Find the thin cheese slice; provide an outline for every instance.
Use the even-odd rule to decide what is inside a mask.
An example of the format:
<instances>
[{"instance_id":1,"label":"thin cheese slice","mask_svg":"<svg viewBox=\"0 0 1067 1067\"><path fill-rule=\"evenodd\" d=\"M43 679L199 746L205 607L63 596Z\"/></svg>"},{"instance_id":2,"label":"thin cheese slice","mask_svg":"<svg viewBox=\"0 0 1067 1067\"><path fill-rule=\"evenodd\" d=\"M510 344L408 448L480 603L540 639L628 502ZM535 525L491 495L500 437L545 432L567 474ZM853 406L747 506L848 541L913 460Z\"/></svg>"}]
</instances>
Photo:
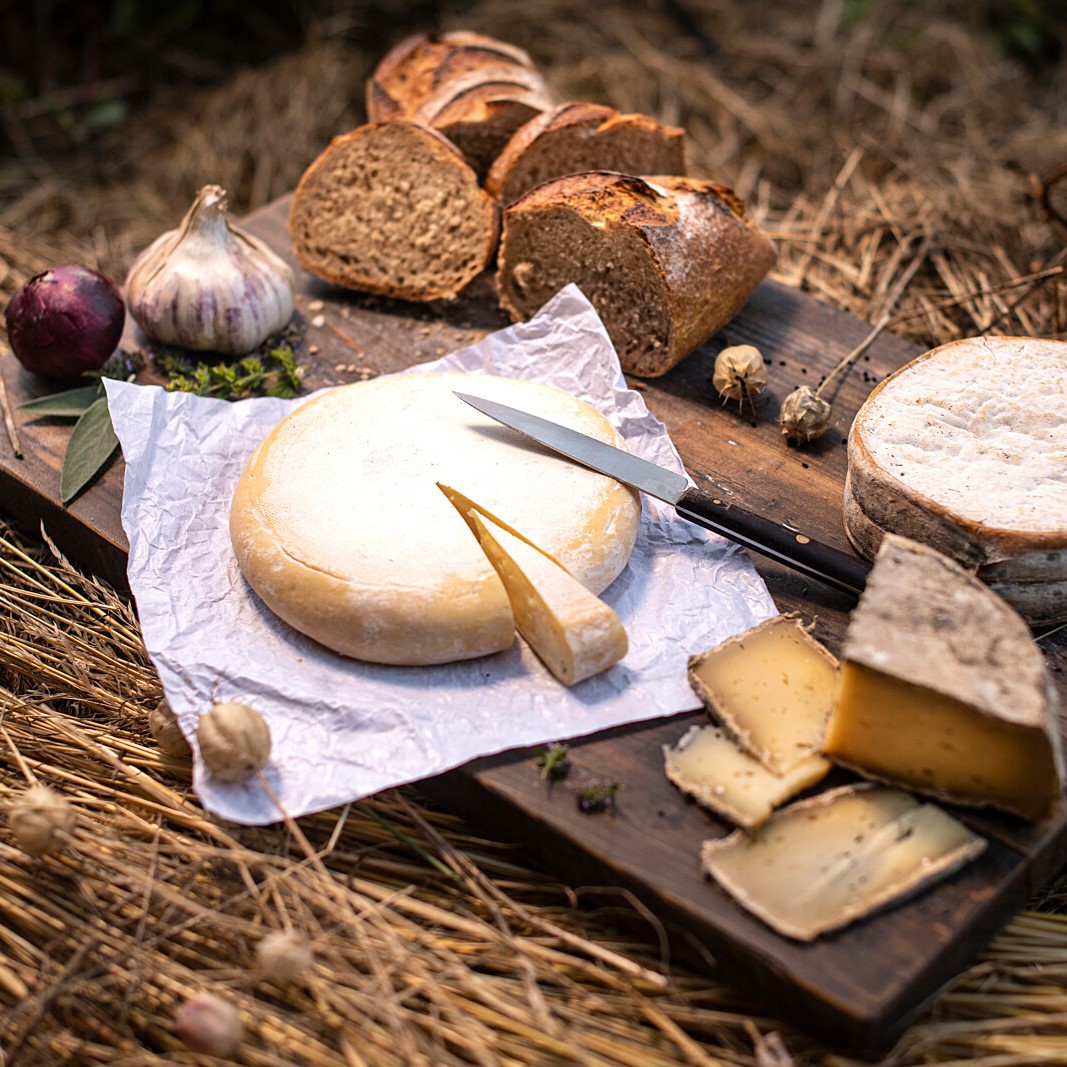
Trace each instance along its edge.
<instances>
[{"instance_id":1,"label":"thin cheese slice","mask_svg":"<svg viewBox=\"0 0 1067 1067\"><path fill-rule=\"evenodd\" d=\"M778 615L702 654L690 657L689 680L704 704L741 745L776 773L784 774L810 758L821 746L825 724L832 704L838 661L810 635L797 615Z\"/></svg>"},{"instance_id":2,"label":"thin cheese slice","mask_svg":"<svg viewBox=\"0 0 1067 1067\"><path fill-rule=\"evenodd\" d=\"M1048 814L1062 792L1063 760L1058 725L1058 698L1046 661L1025 623L1007 604L948 557L894 535L885 536L863 595L854 611L846 635L840 684L826 732L823 753L867 776L962 804L996 807L1033 820Z\"/></svg>"},{"instance_id":3,"label":"thin cheese slice","mask_svg":"<svg viewBox=\"0 0 1067 1067\"><path fill-rule=\"evenodd\" d=\"M768 770L761 762L738 746L735 740L720 729L709 725L690 727L674 747L663 746L666 775L672 783L699 803L741 827L752 829L763 823L774 809L823 778L832 766L829 761L814 754L798 762L785 774L778 775Z\"/></svg>"},{"instance_id":4,"label":"thin cheese slice","mask_svg":"<svg viewBox=\"0 0 1067 1067\"><path fill-rule=\"evenodd\" d=\"M551 556L471 506L463 515L502 582L508 596L517 629L552 674L565 685L571 686L607 669L625 656L628 646L626 631L614 610L586 588ZM443 491L455 502L467 500L463 496L442 486Z\"/></svg>"},{"instance_id":5,"label":"thin cheese slice","mask_svg":"<svg viewBox=\"0 0 1067 1067\"><path fill-rule=\"evenodd\" d=\"M704 870L742 905L781 934L806 942L904 899L970 862L985 849L985 841L935 805L921 803L900 791L865 784L832 790L778 811L753 835L738 831L724 839L704 842L701 853Z\"/></svg>"}]
</instances>

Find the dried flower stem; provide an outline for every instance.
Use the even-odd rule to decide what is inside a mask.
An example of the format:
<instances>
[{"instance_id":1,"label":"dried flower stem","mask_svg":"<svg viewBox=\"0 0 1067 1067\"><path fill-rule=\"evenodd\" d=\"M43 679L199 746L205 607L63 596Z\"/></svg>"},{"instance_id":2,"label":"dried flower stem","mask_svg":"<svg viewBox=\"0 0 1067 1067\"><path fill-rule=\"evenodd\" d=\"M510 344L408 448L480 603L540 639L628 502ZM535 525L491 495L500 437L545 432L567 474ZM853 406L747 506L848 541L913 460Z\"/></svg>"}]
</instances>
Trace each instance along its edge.
<instances>
[{"instance_id":1,"label":"dried flower stem","mask_svg":"<svg viewBox=\"0 0 1067 1067\"><path fill-rule=\"evenodd\" d=\"M12 414L5 381L2 373L0 373L0 411L2 415L8 437L16 459L23 459L23 453L18 433ZM7 353L7 348L0 348L0 357Z\"/></svg>"}]
</instances>

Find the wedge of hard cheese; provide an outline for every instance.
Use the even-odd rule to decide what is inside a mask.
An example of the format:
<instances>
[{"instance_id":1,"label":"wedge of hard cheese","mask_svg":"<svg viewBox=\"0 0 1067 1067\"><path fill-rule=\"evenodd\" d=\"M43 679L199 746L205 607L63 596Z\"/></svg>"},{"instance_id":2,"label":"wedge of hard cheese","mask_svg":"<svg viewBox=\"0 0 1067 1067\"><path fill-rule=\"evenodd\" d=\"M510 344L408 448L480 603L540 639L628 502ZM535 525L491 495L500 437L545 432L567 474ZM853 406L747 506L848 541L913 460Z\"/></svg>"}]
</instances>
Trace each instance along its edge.
<instances>
[{"instance_id":1,"label":"wedge of hard cheese","mask_svg":"<svg viewBox=\"0 0 1067 1067\"><path fill-rule=\"evenodd\" d=\"M1063 763L1057 713L1058 699L1046 661L1021 617L993 592L949 558L925 546L890 534L884 538L865 590L849 622L843 654L840 682L823 745L825 755L868 776L962 804L996 807L1033 820L1048 814L1062 793Z\"/></svg>"},{"instance_id":2,"label":"wedge of hard cheese","mask_svg":"<svg viewBox=\"0 0 1067 1067\"><path fill-rule=\"evenodd\" d=\"M806 942L904 899L967 864L985 849L985 841L933 804L921 804L905 792L868 785L845 786L796 803L774 814L760 829L750 835L739 830L725 839L706 841L702 847L702 867L741 905L786 937Z\"/></svg>"},{"instance_id":3,"label":"wedge of hard cheese","mask_svg":"<svg viewBox=\"0 0 1067 1067\"><path fill-rule=\"evenodd\" d=\"M784 774L810 759L821 747L826 722L833 700L837 674L837 659L810 635L798 616L791 614L773 617L705 652L690 658L688 670L691 685L711 713L742 746L774 773Z\"/></svg>"},{"instance_id":4,"label":"wedge of hard cheese","mask_svg":"<svg viewBox=\"0 0 1067 1067\"><path fill-rule=\"evenodd\" d=\"M1034 625L1067 620L1067 342L1035 338L984 337L958 340L921 355L878 385L858 412L849 436L845 513L846 530L859 551L872 558L885 531L900 534L937 548L974 570Z\"/></svg>"},{"instance_id":5,"label":"wedge of hard cheese","mask_svg":"<svg viewBox=\"0 0 1067 1067\"><path fill-rule=\"evenodd\" d=\"M442 490L460 510L499 577L508 596L517 629L551 673L565 685L571 686L609 668L625 656L628 646L626 631L614 610L585 587L552 556L498 522L459 492L442 485Z\"/></svg>"},{"instance_id":6,"label":"wedge of hard cheese","mask_svg":"<svg viewBox=\"0 0 1067 1067\"><path fill-rule=\"evenodd\" d=\"M717 814L746 829L753 829L764 822L773 810L823 778L830 770L831 762L817 755L810 755L794 763L788 772L777 774L769 770L756 758L744 750L722 729L709 725L691 727L674 746L663 746L666 777L680 790Z\"/></svg>"}]
</instances>

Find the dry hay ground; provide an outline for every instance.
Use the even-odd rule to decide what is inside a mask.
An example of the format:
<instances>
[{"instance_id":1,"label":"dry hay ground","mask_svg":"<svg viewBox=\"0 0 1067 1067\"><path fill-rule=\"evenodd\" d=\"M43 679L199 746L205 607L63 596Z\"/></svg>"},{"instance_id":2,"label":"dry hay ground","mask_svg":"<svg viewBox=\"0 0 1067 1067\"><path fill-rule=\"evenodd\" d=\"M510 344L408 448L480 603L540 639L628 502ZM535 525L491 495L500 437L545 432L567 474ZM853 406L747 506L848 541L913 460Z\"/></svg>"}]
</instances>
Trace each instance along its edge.
<instances>
[{"instance_id":1,"label":"dry hay ground","mask_svg":"<svg viewBox=\"0 0 1067 1067\"><path fill-rule=\"evenodd\" d=\"M396 792L292 825L252 831L219 824L197 807L184 761L162 754L147 733L146 714L160 694L128 604L5 532L0 551L0 795L6 801L35 777L64 792L78 808L79 823L61 852L31 861L0 832L0 1043L6 1064L210 1062L184 1051L172 1032L174 1007L189 993L210 986L239 1005L248 1033L237 1059L250 1064L397 1064L498 1063L842 1065L852 1062L735 998L727 985L670 966L653 922L621 896L615 908L581 906L580 895L524 865L520 854ZM691 135L693 169L733 182L781 246L777 278L928 345L983 331L1064 337L1065 225L1056 175L1067 157L1067 66L1033 66L1000 48L976 5L851 2L690 3L700 34L684 31L673 7L489 1L444 20L529 47L560 97L592 98L680 123ZM66 150L32 107L8 114L16 156L0 183L0 284L5 298L35 270L63 260L92 261L120 278L137 250L176 221L203 182L223 183L242 213L288 190L329 137L361 120L360 85L372 61L358 15L318 25L298 50L211 88L160 90L119 126L78 150ZM1035 912L1022 914L909 1032L885 1064L965 1061L999 1067L1067 1062L1067 930L1054 889ZM254 944L270 929L296 929L312 940L316 961L296 984L280 985L255 969Z\"/></svg>"}]
</instances>

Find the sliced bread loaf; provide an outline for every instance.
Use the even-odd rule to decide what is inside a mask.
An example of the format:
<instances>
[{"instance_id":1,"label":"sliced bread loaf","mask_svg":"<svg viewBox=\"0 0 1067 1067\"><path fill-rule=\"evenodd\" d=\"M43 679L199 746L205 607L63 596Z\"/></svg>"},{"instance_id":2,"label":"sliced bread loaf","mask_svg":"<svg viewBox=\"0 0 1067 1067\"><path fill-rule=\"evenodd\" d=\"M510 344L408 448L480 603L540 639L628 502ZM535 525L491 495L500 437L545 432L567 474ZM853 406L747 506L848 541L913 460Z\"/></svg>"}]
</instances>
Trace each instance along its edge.
<instances>
[{"instance_id":1,"label":"sliced bread loaf","mask_svg":"<svg viewBox=\"0 0 1067 1067\"><path fill-rule=\"evenodd\" d=\"M593 170L617 171L626 174L686 174L685 136L683 129L663 124L646 115L622 113L608 106L582 102L567 102L543 112L519 128L499 153L488 172L485 184L488 191L504 203L509 203L540 182L568 174Z\"/></svg>"},{"instance_id":2,"label":"sliced bread loaf","mask_svg":"<svg viewBox=\"0 0 1067 1067\"><path fill-rule=\"evenodd\" d=\"M422 33L407 37L394 46L376 66L366 84L366 107L369 121L399 118L412 119L418 107L441 85L473 70L502 67L534 71L534 66L528 54L521 49L488 36L464 31L458 31L439 35Z\"/></svg>"},{"instance_id":3,"label":"sliced bread loaf","mask_svg":"<svg viewBox=\"0 0 1067 1067\"><path fill-rule=\"evenodd\" d=\"M1067 342L1033 338L988 337L963 339L938 347L904 366L874 389L852 423L848 445L848 473L844 503L846 532L859 551L872 559L886 531L931 545L973 570L1033 624L1067 621Z\"/></svg>"},{"instance_id":4,"label":"sliced bread loaf","mask_svg":"<svg viewBox=\"0 0 1067 1067\"><path fill-rule=\"evenodd\" d=\"M289 229L294 252L306 271L338 285L387 296L418 301L453 297L484 269L493 255L498 231L498 214L494 200L480 188L477 177L452 143L438 133L409 122L387 121L367 124L333 140L302 176L290 206Z\"/></svg>"},{"instance_id":5,"label":"sliced bread loaf","mask_svg":"<svg viewBox=\"0 0 1067 1067\"><path fill-rule=\"evenodd\" d=\"M637 177L598 171L565 176L542 183L505 208L497 277L499 299L514 321L527 319L563 286L576 282L597 310L617 350L624 371L640 376L657 376L666 372L735 315L776 260L776 246L745 217L743 201L730 189L715 182L676 176Z\"/></svg>"}]
</instances>

